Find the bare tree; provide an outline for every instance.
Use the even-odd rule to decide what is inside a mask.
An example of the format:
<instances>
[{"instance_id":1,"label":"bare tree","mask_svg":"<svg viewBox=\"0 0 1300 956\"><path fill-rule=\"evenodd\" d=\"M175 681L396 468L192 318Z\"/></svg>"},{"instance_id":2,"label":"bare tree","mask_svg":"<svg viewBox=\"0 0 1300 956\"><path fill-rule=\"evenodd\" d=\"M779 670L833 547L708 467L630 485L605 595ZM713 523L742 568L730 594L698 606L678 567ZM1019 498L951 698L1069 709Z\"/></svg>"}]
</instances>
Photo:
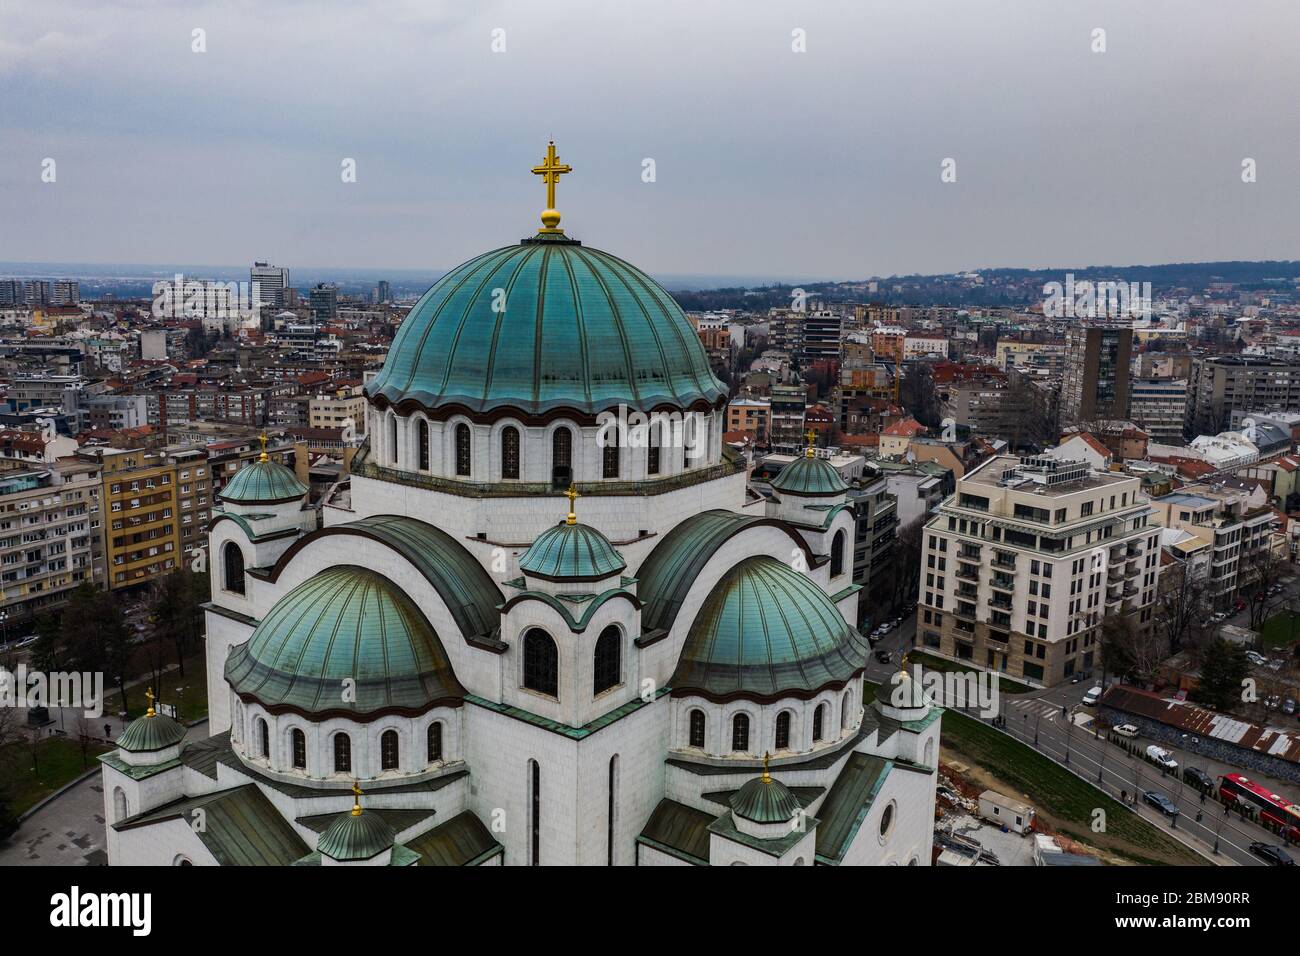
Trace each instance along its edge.
<instances>
[{"instance_id":1,"label":"bare tree","mask_svg":"<svg viewBox=\"0 0 1300 956\"><path fill-rule=\"evenodd\" d=\"M921 515L899 530L895 549L894 574L894 607L900 607L918 598L922 560L925 516Z\"/></svg>"},{"instance_id":2,"label":"bare tree","mask_svg":"<svg viewBox=\"0 0 1300 956\"><path fill-rule=\"evenodd\" d=\"M1251 630L1258 630L1273 612L1283 603L1268 592L1277 584L1285 568L1285 563L1271 546L1265 546L1254 549L1243 556L1245 577L1254 589L1247 597Z\"/></svg>"},{"instance_id":3,"label":"bare tree","mask_svg":"<svg viewBox=\"0 0 1300 956\"><path fill-rule=\"evenodd\" d=\"M1103 620L1099 636L1102 660L1105 669L1121 676L1125 676L1141 684L1152 684L1161 663L1168 654L1168 646L1163 635L1155 628L1136 628L1130 617L1116 614L1108 616Z\"/></svg>"},{"instance_id":4,"label":"bare tree","mask_svg":"<svg viewBox=\"0 0 1300 956\"><path fill-rule=\"evenodd\" d=\"M1156 599L1155 618L1158 628L1172 654L1187 646L1201 647L1211 611L1205 596L1204 582L1196 578L1185 564L1176 564L1165 571L1160 578L1160 589Z\"/></svg>"}]
</instances>

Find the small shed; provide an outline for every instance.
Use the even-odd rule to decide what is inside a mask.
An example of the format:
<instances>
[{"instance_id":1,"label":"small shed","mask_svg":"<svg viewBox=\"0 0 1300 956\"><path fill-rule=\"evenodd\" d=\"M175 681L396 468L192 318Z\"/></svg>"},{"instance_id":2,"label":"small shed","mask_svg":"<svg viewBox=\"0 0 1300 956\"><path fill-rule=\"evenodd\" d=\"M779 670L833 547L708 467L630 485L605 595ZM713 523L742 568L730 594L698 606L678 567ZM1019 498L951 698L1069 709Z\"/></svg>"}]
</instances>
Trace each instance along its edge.
<instances>
[{"instance_id":1,"label":"small shed","mask_svg":"<svg viewBox=\"0 0 1300 956\"><path fill-rule=\"evenodd\" d=\"M987 790L979 795L979 811L981 818L994 824L1004 826L1012 832L1023 834L1030 831L1033 826L1035 812L1033 806L991 790Z\"/></svg>"}]
</instances>

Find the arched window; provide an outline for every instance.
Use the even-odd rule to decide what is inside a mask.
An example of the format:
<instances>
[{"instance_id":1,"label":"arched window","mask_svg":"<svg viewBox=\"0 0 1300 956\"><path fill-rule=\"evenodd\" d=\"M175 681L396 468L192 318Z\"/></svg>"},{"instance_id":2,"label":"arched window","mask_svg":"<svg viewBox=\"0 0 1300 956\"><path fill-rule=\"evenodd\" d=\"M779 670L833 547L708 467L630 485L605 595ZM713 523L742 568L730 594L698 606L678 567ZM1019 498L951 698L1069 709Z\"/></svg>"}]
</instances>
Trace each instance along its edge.
<instances>
[{"instance_id":1,"label":"arched window","mask_svg":"<svg viewBox=\"0 0 1300 956\"><path fill-rule=\"evenodd\" d=\"M850 724L852 713L852 691L846 691L843 697L841 712L841 731L847 730Z\"/></svg>"},{"instance_id":2,"label":"arched window","mask_svg":"<svg viewBox=\"0 0 1300 956\"><path fill-rule=\"evenodd\" d=\"M506 426L501 433L501 441L502 479L518 479L520 475L520 437L518 429L512 426Z\"/></svg>"},{"instance_id":3,"label":"arched window","mask_svg":"<svg viewBox=\"0 0 1300 956\"><path fill-rule=\"evenodd\" d=\"M691 747L703 749L705 745L705 739L706 721L704 712L699 709L692 709L689 714L689 735L688 742Z\"/></svg>"},{"instance_id":4,"label":"arched window","mask_svg":"<svg viewBox=\"0 0 1300 956\"><path fill-rule=\"evenodd\" d=\"M660 473L661 462L660 462L661 428L660 424L652 424L649 429L648 436L647 459L647 475L656 475Z\"/></svg>"},{"instance_id":5,"label":"arched window","mask_svg":"<svg viewBox=\"0 0 1300 956\"><path fill-rule=\"evenodd\" d=\"M396 415L388 415L388 431L389 457L392 464L397 465L399 461L399 452L398 423Z\"/></svg>"},{"instance_id":6,"label":"arched window","mask_svg":"<svg viewBox=\"0 0 1300 956\"><path fill-rule=\"evenodd\" d=\"M224 546L223 554L225 590L241 595L245 594L244 565L242 550L236 542L230 541Z\"/></svg>"},{"instance_id":7,"label":"arched window","mask_svg":"<svg viewBox=\"0 0 1300 956\"><path fill-rule=\"evenodd\" d=\"M427 762L433 763L443 759L442 724L438 720L429 725L427 732Z\"/></svg>"},{"instance_id":8,"label":"arched window","mask_svg":"<svg viewBox=\"0 0 1300 956\"><path fill-rule=\"evenodd\" d=\"M790 738L791 716L790 711L782 711L777 717L776 723L775 740L775 749L780 750L790 749Z\"/></svg>"},{"instance_id":9,"label":"arched window","mask_svg":"<svg viewBox=\"0 0 1300 956\"><path fill-rule=\"evenodd\" d=\"M594 654L594 679L593 694L597 695L621 683L621 633L616 625L610 625L603 630L596 643Z\"/></svg>"},{"instance_id":10,"label":"arched window","mask_svg":"<svg viewBox=\"0 0 1300 956\"><path fill-rule=\"evenodd\" d=\"M351 771L351 746L350 737L344 733L337 733L333 739L333 749L334 773L345 773Z\"/></svg>"},{"instance_id":11,"label":"arched window","mask_svg":"<svg viewBox=\"0 0 1300 956\"><path fill-rule=\"evenodd\" d=\"M460 423L455 427L455 461L456 475L467 477L471 475L471 432L468 424Z\"/></svg>"},{"instance_id":12,"label":"arched window","mask_svg":"<svg viewBox=\"0 0 1300 956\"><path fill-rule=\"evenodd\" d=\"M619 433L617 428L610 428L605 437L605 444L602 450L602 477L606 479L618 479L620 472L620 456Z\"/></svg>"},{"instance_id":13,"label":"arched window","mask_svg":"<svg viewBox=\"0 0 1300 956\"><path fill-rule=\"evenodd\" d=\"M824 730L824 724L826 704L819 704L814 711L813 722L813 742L823 740Z\"/></svg>"},{"instance_id":14,"label":"arched window","mask_svg":"<svg viewBox=\"0 0 1300 956\"><path fill-rule=\"evenodd\" d=\"M114 790L114 812L115 818L114 822L118 822L126 818L129 814L129 809L125 792L120 786Z\"/></svg>"},{"instance_id":15,"label":"arched window","mask_svg":"<svg viewBox=\"0 0 1300 956\"><path fill-rule=\"evenodd\" d=\"M530 855L529 866L540 866L540 801L541 797L540 782L540 766L536 760L530 760L529 765L530 815Z\"/></svg>"},{"instance_id":16,"label":"arched window","mask_svg":"<svg viewBox=\"0 0 1300 956\"><path fill-rule=\"evenodd\" d=\"M841 528L833 537L831 552L831 578L843 574L844 568L845 531Z\"/></svg>"},{"instance_id":17,"label":"arched window","mask_svg":"<svg viewBox=\"0 0 1300 956\"><path fill-rule=\"evenodd\" d=\"M182 855L178 855L172 864L179 867L184 866L193 866L192 861Z\"/></svg>"},{"instance_id":18,"label":"arched window","mask_svg":"<svg viewBox=\"0 0 1300 956\"><path fill-rule=\"evenodd\" d=\"M567 489L573 481L572 454L572 446L573 442L571 430L566 427L559 427L552 434L552 485L554 489L560 490Z\"/></svg>"},{"instance_id":19,"label":"arched window","mask_svg":"<svg viewBox=\"0 0 1300 956\"><path fill-rule=\"evenodd\" d=\"M736 752L749 752L749 717L742 712L733 717L732 750Z\"/></svg>"},{"instance_id":20,"label":"arched window","mask_svg":"<svg viewBox=\"0 0 1300 956\"><path fill-rule=\"evenodd\" d=\"M292 766L296 769L306 769L306 741L304 732L300 729L292 729L291 734L292 756Z\"/></svg>"},{"instance_id":21,"label":"arched window","mask_svg":"<svg viewBox=\"0 0 1300 956\"><path fill-rule=\"evenodd\" d=\"M260 748L259 756L269 760L270 756L270 747L269 726L265 719L258 717L256 723Z\"/></svg>"},{"instance_id":22,"label":"arched window","mask_svg":"<svg viewBox=\"0 0 1300 956\"><path fill-rule=\"evenodd\" d=\"M395 770L399 768L399 737L396 730L387 730L381 736L381 770Z\"/></svg>"},{"instance_id":23,"label":"arched window","mask_svg":"<svg viewBox=\"0 0 1300 956\"><path fill-rule=\"evenodd\" d=\"M558 697L558 650L552 638L542 630L534 628L526 632L524 639L524 687L554 697Z\"/></svg>"},{"instance_id":24,"label":"arched window","mask_svg":"<svg viewBox=\"0 0 1300 956\"><path fill-rule=\"evenodd\" d=\"M430 471L430 436L431 426L427 419L418 419L418 466L420 471Z\"/></svg>"}]
</instances>

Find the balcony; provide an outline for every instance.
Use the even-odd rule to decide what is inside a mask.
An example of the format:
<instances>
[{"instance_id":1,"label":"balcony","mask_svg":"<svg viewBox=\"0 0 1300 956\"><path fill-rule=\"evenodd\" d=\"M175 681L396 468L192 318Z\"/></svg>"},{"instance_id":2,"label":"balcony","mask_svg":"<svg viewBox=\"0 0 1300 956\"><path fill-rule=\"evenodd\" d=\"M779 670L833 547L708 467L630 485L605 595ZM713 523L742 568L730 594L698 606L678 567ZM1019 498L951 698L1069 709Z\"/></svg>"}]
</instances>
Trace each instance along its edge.
<instances>
[{"instance_id":1,"label":"balcony","mask_svg":"<svg viewBox=\"0 0 1300 956\"><path fill-rule=\"evenodd\" d=\"M1111 564L1108 569L1107 578L1110 583L1116 583L1122 580L1124 576L1124 569L1122 564Z\"/></svg>"},{"instance_id":2,"label":"balcony","mask_svg":"<svg viewBox=\"0 0 1300 956\"><path fill-rule=\"evenodd\" d=\"M978 582L979 579L978 568L968 565L959 565L955 577L961 580Z\"/></svg>"},{"instance_id":3,"label":"balcony","mask_svg":"<svg viewBox=\"0 0 1300 956\"><path fill-rule=\"evenodd\" d=\"M1000 595L996 595L989 598L987 602L990 607L996 608L1005 611L1010 611L1012 608L1012 602L1010 598Z\"/></svg>"},{"instance_id":4,"label":"balcony","mask_svg":"<svg viewBox=\"0 0 1300 956\"><path fill-rule=\"evenodd\" d=\"M995 568L1010 570L1014 570L1016 566L1016 560L1015 555L1000 552L996 552L991 566Z\"/></svg>"},{"instance_id":5,"label":"balcony","mask_svg":"<svg viewBox=\"0 0 1300 956\"><path fill-rule=\"evenodd\" d=\"M1014 593L1014 579L1012 578L999 575L994 575L989 581L989 585L994 588L1000 590L1010 593Z\"/></svg>"},{"instance_id":6,"label":"balcony","mask_svg":"<svg viewBox=\"0 0 1300 956\"><path fill-rule=\"evenodd\" d=\"M975 605L962 602L957 604L951 614L960 621L965 621L973 624L977 622L977 610Z\"/></svg>"},{"instance_id":7,"label":"balcony","mask_svg":"<svg viewBox=\"0 0 1300 956\"><path fill-rule=\"evenodd\" d=\"M979 561L981 557L981 549L978 547L974 547L963 544L958 553L959 559L974 561Z\"/></svg>"}]
</instances>

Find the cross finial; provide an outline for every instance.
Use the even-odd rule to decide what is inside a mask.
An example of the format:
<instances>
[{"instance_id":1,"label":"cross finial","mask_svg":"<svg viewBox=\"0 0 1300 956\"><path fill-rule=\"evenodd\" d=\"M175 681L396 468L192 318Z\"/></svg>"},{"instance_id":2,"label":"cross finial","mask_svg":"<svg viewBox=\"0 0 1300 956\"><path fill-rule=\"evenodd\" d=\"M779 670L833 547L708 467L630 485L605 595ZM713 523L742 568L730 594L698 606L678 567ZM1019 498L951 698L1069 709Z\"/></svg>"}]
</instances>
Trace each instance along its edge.
<instances>
[{"instance_id":1,"label":"cross finial","mask_svg":"<svg viewBox=\"0 0 1300 956\"><path fill-rule=\"evenodd\" d=\"M569 511L566 520L566 524L574 526L577 522L575 506L576 499L581 496L576 489L576 485L572 483L564 495L569 499Z\"/></svg>"},{"instance_id":2,"label":"cross finial","mask_svg":"<svg viewBox=\"0 0 1300 956\"><path fill-rule=\"evenodd\" d=\"M772 779L769 772L770 753L765 751L763 759L763 771L762 780L764 784L771 783Z\"/></svg>"},{"instance_id":3,"label":"cross finial","mask_svg":"<svg viewBox=\"0 0 1300 956\"><path fill-rule=\"evenodd\" d=\"M806 457L811 458L815 457L815 443L817 432L811 428L806 432L806 437L808 440L808 445L806 451Z\"/></svg>"},{"instance_id":4,"label":"cross finial","mask_svg":"<svg viewBox=\"0 0 1300 956\"><path fill-rule=\"evenodd\" d=\"M267 452L268 436L264 430L259 436L259 440L261 444L261 452L258 460L261 462L266 462L270 460Z\"/></svg>"},{"instance_id":5,"label":"cross finial","mask_svg":"<svg viewBox=\"0 0 1300 956\"><path fill-rule=\"evenodd\" d=\"M149 705L145 716L151 718L156 716L154 705L155 696L150 686L146 691L145 695L149 701Z\"/></svg>"},{"instance_id":6,"label":"cross finial","mask_svg":"<svg viewBox=\"0 0 1300 956\"><path fill-rule=\"evenodd\" d=\"M359 799L363 792L359 785L359 781L355 780L351 790L354 795L354 805L351 811L351 816L361 816L362 810Z\"/></svg>"},{"instance_id":7,"label":"cross finial","mask_svg":"<svg viewBox=\"0 0 1300 956\"><path fill-rule=\"evenodd\" d=\"M547 189L547 207L541 214L543 228L539 229L539 233L562 233L558 226L561 216L555 208L555 188L561 175L572 172L572 166L560 163L553 139L548 144L545 160L539 165L532 168L531 173L542 176Z\"/></svg>"}]
</instances>

